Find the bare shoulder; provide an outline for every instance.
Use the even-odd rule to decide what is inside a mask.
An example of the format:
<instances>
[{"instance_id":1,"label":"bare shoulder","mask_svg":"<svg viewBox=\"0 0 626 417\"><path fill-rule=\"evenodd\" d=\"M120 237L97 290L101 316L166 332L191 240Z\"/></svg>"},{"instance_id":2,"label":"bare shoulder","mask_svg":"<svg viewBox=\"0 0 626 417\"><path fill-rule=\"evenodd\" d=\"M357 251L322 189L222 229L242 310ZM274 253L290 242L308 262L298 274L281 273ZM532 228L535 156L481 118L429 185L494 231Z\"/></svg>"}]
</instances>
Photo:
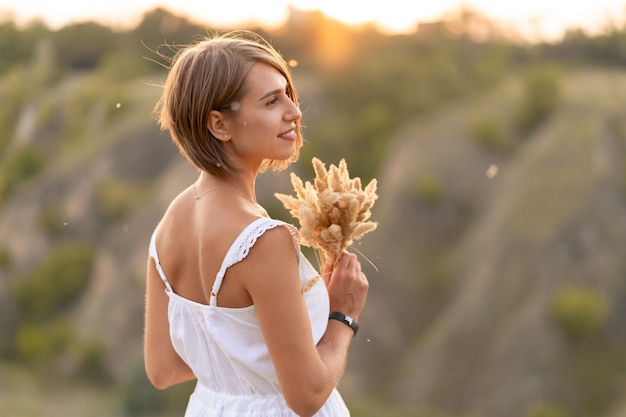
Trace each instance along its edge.
<instances>
[{"instance_id":1,"label":"bare shoulder","mask_svg":"<svg viewBox=\"0 0 626 417\"><path fill-rule=\"evenodd\" d=\"M160 222L160 226L166 225L174 222L181 219L188 218L190 212L193 207L190 203L189 192L189 187L179 193L169 204L165 211L164 215L162 217Z\"/></svg>"},{"instance_id":2,"label":"bare shoulder","mask_svg":"<svg viewBox=\"0 0 626 417\"><path fill-rule=\"evenodd\" d=\"M278 224L274 227L269 228L259 237L257 242L251 250L255 256L265 258L284 257L287 255L296 255L296 230L292 225L276 223Z\"/></svg>"},{"instance_id":3,"label":"bare shoulder","mask_svg":"<svg viewBox=\"0 0 626 417\"><path fill-rule=\"evenodd\" d=\"M254 276L269 276L274 278L273 281L285 278L290 280L293 275L297 275L298 267L298 253L294 243L294 237L292 231L289 227L277 226L264 231L256 240L254 244L250 249L246 258L235 267L246 281L251 280L250 284L254 285L255 280Z\"/></svg>"}]
</instances>

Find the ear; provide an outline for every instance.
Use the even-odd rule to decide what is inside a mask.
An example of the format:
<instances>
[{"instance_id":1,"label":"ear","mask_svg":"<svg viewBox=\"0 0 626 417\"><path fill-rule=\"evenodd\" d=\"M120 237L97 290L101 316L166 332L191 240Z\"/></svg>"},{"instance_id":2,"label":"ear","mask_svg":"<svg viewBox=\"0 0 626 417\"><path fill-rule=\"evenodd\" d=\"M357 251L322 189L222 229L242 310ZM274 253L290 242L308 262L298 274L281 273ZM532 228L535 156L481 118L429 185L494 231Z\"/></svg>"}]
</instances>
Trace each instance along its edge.
<instances>
[{"instance_id":1,"label":"ear","mask_svg":"<svg viewBox=\"0 0 626 417\"><path fill-rule=\"evenodd\" d=\"M222 113L216 110L212 110L209 114L207 123L207 127L214 137L221 141L230 141L231 138L230 133L230 120Z\"/></svg>"}]
</instances>

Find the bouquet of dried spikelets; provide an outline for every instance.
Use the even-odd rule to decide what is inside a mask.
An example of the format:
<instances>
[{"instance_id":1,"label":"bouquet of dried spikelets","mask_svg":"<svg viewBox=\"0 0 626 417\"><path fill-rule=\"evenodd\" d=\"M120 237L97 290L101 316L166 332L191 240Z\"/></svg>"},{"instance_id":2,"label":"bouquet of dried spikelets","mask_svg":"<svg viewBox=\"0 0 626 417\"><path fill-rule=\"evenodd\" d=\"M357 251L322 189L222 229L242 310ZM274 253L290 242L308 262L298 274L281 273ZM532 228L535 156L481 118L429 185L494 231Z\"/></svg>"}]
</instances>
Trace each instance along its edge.
<instances>
[{"instance_id":1,"label":"bouquet of dried spikelets","mask_svg":"<svg viewBox=\"0 0 626 417\"><path fill-rule=\"evenodd\" d=\"M370 209L378 197L376 193L377 183L375 178L362 190L360 177L350 178L346 162L343 158L337 166L331 165L327 171L324 163L314 157L312 161L316 175L314 185L309 182L304 183L296 174L291 173L291 182L297 197L276 193L275 196L280 200L291 215L300 221L300 242L305 246L315 248L320 266L324 261L334 264L345 249L351 246L353 242L377 227L377 222L368 221L371 215ZM320 259L320 251L324 258Z\"/></svg>"}]
</instances>

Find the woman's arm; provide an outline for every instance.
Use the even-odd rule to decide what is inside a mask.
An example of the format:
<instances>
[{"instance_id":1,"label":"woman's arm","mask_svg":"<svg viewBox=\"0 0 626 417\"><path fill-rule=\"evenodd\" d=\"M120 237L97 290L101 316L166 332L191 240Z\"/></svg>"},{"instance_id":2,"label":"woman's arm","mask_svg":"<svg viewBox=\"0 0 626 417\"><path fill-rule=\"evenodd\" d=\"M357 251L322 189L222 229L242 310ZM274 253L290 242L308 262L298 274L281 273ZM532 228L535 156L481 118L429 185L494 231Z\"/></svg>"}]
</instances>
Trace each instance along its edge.
<instances>
[{"instance_id":1,"label":"woman's arm","mask_svg":"<svg viewBox=\"0 0 626 417\"><path fill-rule=\"evenodd\" d=\"M330 321L326 332L319 344L315 347L309 318L300 283L297 253L294 249L292 236L286 228L280 227L268 231L259 238L245 260L230 269L231 278L241 280L253 299L264 337L277 372L278 378L287 404L300 416L312 416L321 408L337 385L344 371L349 345L354 334L351 328L335 320ZM364 304L368 286L365 277L360 270L360 265L353 255L344 254L332 273L326 280L331 298L331 308L358 319ZM326 268L325 272L331 272L331 268Z\"/></svg>"},{"instance_id":2,"label":"woman's arm","mask_svg":"<svg viewBox=\"0 0 626 417\"><path fill-rule=\"evenodd\" d=\"M178 355L172 345L169 332L168 309L168 298L164 291L164 285L158 274L153 260L149 257L147 268L147 281L145 315L144 344L144 356L146 372L149 380L157 389L164 389L181 382L187 381L196 378L191 370Z\"/></svg>"}]
</instances>

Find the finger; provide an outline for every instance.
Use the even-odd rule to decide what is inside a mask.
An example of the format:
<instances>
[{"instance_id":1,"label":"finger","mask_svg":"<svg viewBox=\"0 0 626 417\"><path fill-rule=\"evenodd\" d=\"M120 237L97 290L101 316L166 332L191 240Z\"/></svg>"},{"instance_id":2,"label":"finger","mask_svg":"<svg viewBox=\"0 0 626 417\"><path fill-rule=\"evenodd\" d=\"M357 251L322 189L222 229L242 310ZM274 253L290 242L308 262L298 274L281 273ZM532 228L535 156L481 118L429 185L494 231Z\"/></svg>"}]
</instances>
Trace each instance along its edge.
<instances>
[{"instance_id":1,"label":"finger","mask_svg":"<svg viewBox=\"0 0 626 417\"><path fill-rule=\"evenodd\" d=\"M351 253L345 252L342 254L342 258L344 258L345 262L345 267L348 271L349 270L354 267L354 264L356 260L356 255L355 255Z\"/></svg>"},{"instance_id":2,"label":"finger","mask_svg":"<svg viewBox=\"0 0 626 417\"><path fill-rule=\"evenodd\" d=\"M341 255L339 259L339 263L345 264L346 266L349 261L349 253L344 251Z\"/></svg>"},{"instance_id":3,"label":"finger","mask_svg":"<svg viewBox=\"0 0 626 417\"><path fill-rule=\"evenodd\" d=\"M353 257L354 256L352 264L351 264L357 274L360 274L361 272L361 264L358 259L358 258L354 253Z\"/></svg>"}]
</instances>

